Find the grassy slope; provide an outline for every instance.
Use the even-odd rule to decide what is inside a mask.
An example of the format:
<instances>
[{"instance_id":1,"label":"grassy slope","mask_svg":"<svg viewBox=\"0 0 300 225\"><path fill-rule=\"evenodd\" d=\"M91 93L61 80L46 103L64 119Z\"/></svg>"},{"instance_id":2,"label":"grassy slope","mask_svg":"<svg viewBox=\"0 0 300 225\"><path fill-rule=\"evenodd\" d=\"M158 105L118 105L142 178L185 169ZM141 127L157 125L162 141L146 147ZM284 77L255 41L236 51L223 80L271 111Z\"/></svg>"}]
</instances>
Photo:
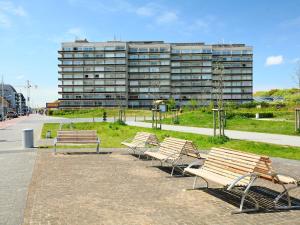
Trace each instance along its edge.
<instances>
[{"instance_id":1,"label":"grassy slope","mask_svg":"<svg viewBox=\"0 0 300 225\"><path fill-rule=\"evenodd\" d=\"M259 120L244 118L233 118L227 120L227 124L226 129L234 130L249 131L257 132L272 133L292 135L299 135L294 130L294 122L289 120L287 121L271 121ZM213 128L213 121L212 114L204 112L198 111L188 112L184 113L179 116L180 125L193 126L198 127ZM287 117L284 119L290 118L292 114L288 113L278 112L277 114L277 118L282 118ZM163 120L163 123L172 124L172 118L167 118Z\"/></svg>"},{"instance_id":2,"label":"grassy slope","mask_svg":"<svg viewBox=\"0 0 300 225\"><path fill-rule=\"evenodd\" d=\"M274 157L277 157L300 160L300 148L296 147L291 147L268 144L255 142L236 140L230 140L224 144L220 144L214 143L214 140L209 136L186 133L170 131L152 130L154 129L128 126L122 126L117 124L107 123L77 123L73 124L73 129L96 129L101 139L101 147L122 147L121 142L126 139L134 136L136 132L141 131L146 131L155 133L161 141L166 137L169 136L190 140L194 142L198 149L208 149L212 147L222 146L232 148L243 151L266 155ZM58 124L55 125L51 124L45 124L43 128L42 136L44 139L46 130L51 130L53 134L56 134L55 129L58 129ZM66 124L62 129L68 129L70 125Z\"/></svg>"},{"instance_id":3,"label":"grassy slope","mask_svg":"<svg viewBox=\"0 0 300 225\"><path fill-rule=\"evenodd\" d=\"M102 118L103 116L103 112L106 111L107 113L107 117L117 117L119 113L119 109L117 108L101 108L97 109L91 109L71 110L64 110L66 111L61 110L53 111L53 116L63 117L68 118L87 118L98 117ZM126 115L127 117L140 116L151 116L151 111L149 110L139 110L127 109L126 111Z\"/></svg>"}]
</instances>

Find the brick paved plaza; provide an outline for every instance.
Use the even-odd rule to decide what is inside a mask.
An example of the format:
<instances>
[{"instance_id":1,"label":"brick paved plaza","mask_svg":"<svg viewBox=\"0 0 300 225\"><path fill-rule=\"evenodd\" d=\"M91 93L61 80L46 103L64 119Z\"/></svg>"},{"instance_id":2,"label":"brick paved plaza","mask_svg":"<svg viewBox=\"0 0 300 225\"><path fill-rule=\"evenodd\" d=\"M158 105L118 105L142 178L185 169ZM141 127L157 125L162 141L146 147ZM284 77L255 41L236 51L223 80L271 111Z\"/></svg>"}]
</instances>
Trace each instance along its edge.
<instances>
[{"instance_id":1,"label":"brick paved plaza","mask_svg":"<svg viewBox=\"0 0 300 225\"><path fill-rule=\"evenodd\" d=\"M245 214L231 215L231 211L236 209L235 203L239 204L239 200L231 202L219 196L226 196L225 192L213 185L210 192L201 190L187 191L192 185L193 177L177 177L171 178L168 170L164 170L158 167L151 167L151 161L137 160L134 156L128 155L126 151L119 149L97 155L92 153L72 154L60 153L56 155L49 151L40 149L38 154L28 195L24 218L24 225L32 225L45 224L54 225L58 224L65 225L86 225L101 224L105 225L130 224L234 224L299 224L300 211L296 210L267 213L263 211L253 214ZM295 175L299 175L299 162L288 160L278 163L275 159L275 167L282 172L289 172ZM300 198L299 190L294 197ZM265 184L264 187L274 187Z\"/></svg>"}]
</instances>

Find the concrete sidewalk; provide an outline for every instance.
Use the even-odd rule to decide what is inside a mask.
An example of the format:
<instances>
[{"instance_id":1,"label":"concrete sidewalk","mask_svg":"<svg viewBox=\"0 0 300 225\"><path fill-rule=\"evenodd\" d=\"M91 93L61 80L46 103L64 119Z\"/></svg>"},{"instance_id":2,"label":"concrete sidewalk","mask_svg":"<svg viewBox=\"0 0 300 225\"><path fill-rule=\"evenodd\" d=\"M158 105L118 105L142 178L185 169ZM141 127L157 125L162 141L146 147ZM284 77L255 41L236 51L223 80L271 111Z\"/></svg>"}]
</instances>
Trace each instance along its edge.
<instances>
[{"instance_id":1,"label":"concrete sidewalk","mask_svg":"<svg viewBox=\"0 0 300 225\"><path fill-rule=\"evenodd\" d=\"M29 115L31 116L16 120L10 120L10 124L6 124L5 128L0 129L0 183L0 225L17 225L22 224L23 218L23 214L27 198L28 187L31 181L32 173L36 157L36 149L22 149L22 129L29 128L34 128L35 144L38 141L43 123L46 118L38 115Z\"/></svg>"}]
</instances>

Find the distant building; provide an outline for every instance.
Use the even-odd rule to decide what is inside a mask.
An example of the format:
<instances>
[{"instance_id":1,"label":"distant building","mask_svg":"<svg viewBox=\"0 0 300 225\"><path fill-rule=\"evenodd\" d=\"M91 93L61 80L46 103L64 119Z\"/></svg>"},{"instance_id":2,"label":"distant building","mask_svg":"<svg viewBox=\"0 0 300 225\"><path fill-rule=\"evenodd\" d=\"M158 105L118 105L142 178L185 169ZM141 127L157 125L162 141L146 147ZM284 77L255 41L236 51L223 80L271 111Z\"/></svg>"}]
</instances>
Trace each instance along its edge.
<instances>
[{"instance_id":1,"label":"distant building","mask_svg":"<svg viewBox=\"0 0 300 225\"><path fill-rule=\"evenodd\" d=\"M222 94L224 101L233 101L237 103L242 103L252 101L253 97L252 69L253 65L252 47L241 44L221 44L207 45L203 43L165 43L161 41L136 41L123 42L119 41L97 42L90 42L83 40L79 41L62 43L62 47L59 51L59 99L61 108L70 108L108 106L148 107L152 105L153 100L174 98L178 104L184 105L192 99L197 100L200 105L207 105L212 101L216 101Z\"/></svg>"},{"instance_id":2,"label":"distant building","mask_svg":"<svg viewBox=\"0 0 300 225\"><path fill-rule=\"evenodd\" d=\"M0 96L5 98L4 99L9 103L7 110L8 111L13 111L19 113L17 114L24 113L27 111L26 101L22 93L18 93L12 85L6 84L3 85L3 92L2 91L2 86L0 83ZM3 97L2 94L2 92L3 93Z\"/></svg>"},{"instance_id":3,"label":"distant building","mask_svg":"<svg viewBox=\"0 0 300 225\"><path fill-rule=\"evenodd\" d=\"M5 100L1 95L0 98L0 116L1 114L0 118L3 114L4 115L8 112L9 106L9 102Z\"/></svg>"}]
</instances>

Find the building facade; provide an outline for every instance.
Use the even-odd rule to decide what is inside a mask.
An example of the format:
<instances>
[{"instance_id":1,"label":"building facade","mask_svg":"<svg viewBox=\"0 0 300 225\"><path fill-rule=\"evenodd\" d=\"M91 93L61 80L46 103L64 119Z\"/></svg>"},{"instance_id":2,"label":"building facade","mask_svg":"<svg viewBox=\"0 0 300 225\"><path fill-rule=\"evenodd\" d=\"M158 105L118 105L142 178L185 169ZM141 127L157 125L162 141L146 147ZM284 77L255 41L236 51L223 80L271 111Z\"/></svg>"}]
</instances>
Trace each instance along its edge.
<instances>
[{"instance_id":1,"label":"building facade","mask_svg":"<svg viewBox=\"0 0 300 225\"><path fill-rule=\"evenodd\" d=\"M123 42L119 41L99 42L89 42L85 40L62 43L62 48L58 51L59 55L59 94L60 108L99 107L127 106L132 107L151 107L153 100L174 98L178 104L185 105L192 99L197 101L199 105L208 105L211 101L215 102L219 99L240 103L252 101L253 94L253 78L252 74L253 60L252 47L241 44L227 44L207 45L203 43L165 43L161 41L151 41Z\"/></svg>"},{"instance_id":2,"label":"building facade","mask_svg":"<svg viewBox=\"0 0 300 225\"><path fill-rule=\"evenodd\" d=\"M4 114L9 111L13 111L19 114L23 114L27 112L26 100L22 93L18 93L12 85L6 84L1 85L0 83L0 96L4 98L8 103L8 105L6 111L5 110ZM3 87L3 91L2 89Z\"/></svg>"}]
</instances>

